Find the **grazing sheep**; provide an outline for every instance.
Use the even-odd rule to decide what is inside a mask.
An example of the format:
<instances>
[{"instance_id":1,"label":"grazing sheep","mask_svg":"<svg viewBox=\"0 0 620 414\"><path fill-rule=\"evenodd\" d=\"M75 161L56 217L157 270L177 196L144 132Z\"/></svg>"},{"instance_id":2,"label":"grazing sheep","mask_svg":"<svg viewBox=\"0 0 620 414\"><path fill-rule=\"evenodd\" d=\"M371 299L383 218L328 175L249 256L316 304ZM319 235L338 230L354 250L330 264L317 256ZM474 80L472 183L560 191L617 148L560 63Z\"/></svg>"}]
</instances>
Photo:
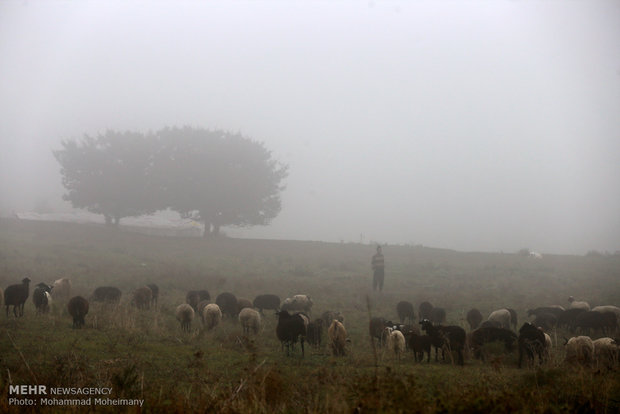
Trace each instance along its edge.
<instances>
[{"instance_id":1,"label":"grazing sheep","mask_svg":"<svg viewBox=\"0 0 620 414\"><path fill-rule=\"evenodd\" d=\"M387 321L381 317L372 317L369 322L369 333L374 342L375 338L379 340L380 347L383 343L383 334L385 326L391 326L393 325L391 321Z\"/></svg>"},{"instance_id":2,"label":"grazing sheep","mask_svg":"<svg viewBox=\"0 0 620 414\"><path fill-rule=\"evenodd\" d=\"M307 331L307 326L303 317L299 314L289 314L289 312L285 310L277 311L276 313L278 317L278 323L276 327L276 334L281 343L283 350L285 343L287 347L287 356L290 355L290 350L298 340L301 342L302 356L304 356L304 342Z\"/></svg>"},{"instance_id":3,"label":"grazing sheep","mask_svg":"<svg viewBox=\"0 0 620 414\"><path fill-rule=\"evenodd\" d=\"M445 350L454 351L458 353L458 365L464 365L463 354L463 350L465 345L466 335L465 330L458 326L434 326L431 321L425 319L420 322L423 331L425 331L431 338L431 342L435 349L436 362L438 359L438 349L442 348L442 359L445 360Z\"/></svg>"},{"instance_id":4,"label":"grazing sheep","mask_svg":"<svg viewBox=\"0 0 620 414\"><path fill-rule=\"evenodd\" d=\"M153 283L150 283L146 285L150 290L151 288L152 295L151 302L151 306L153 306L157 309L159 293L159 286Z\"/></svg>"},{"instance_id":5,"label":"grazing sheep","mask_svg":"<svg viewBox=\"0 0 620 414\"><path fill-rule=\"evenodd\" d=\"M347 333L345 328L343 324L337 320L334 319L328 329L328 336L330 343L330 347L334 356L344 356L346 352L345 347L347 339Z\"/></svg>"},{"instance_id":6,"label":"grazing sheep","mask_svg":"<svg viewBox=\"0 0 620 414\"><path fill-rule=\"evenodd\" d=\"M539 313L536 317L532 323L536 326L543 328L543 330L547 331L552 329L556 326L558 322L557 318L554 314L550 313Z\"/></svg>"},{"instance_id":7,"label":"grazing sheep","mask_svg":"<svg viewBox=\"0 0 620 414\"><path fill-rule=\"evenodd\" d=\"M72 285L70 278L61 278L54 281L52 285L51 295L54 300L66 300L70 298Z\"/></svg>"},{"instance_id":8,"label":"grazing sheep","mask_svg":"<svg viewBox=\"0 0 620 414\"><path fill-rule=\"evenodd\" d=\"M242 309L247 308L253 308L253 304L250 300L243 298L238 298L237 301L237 305L238 313L241 312Z\"/></svg>"},{"instance_id":9,"label":"grazing sheep","mask_svg":"<svg viewBox=\"0 0 620 414\"><path fill-rule=\"evenodd\" d=\"M573 337L567 340L565 344L566 353L565 360L567 363L584 365L589 366L593 362L594 354L594 345L592 339L587 336L576 336L578 337Z\"/></svg>"},{"instance_id":10,"label":"grazing sheep","mask_svg":"<svg viewBox=\"0 0 620 414\"><path fill-rule=\"evenodd\" d=\"M133 293L132 303L139 309L149 309L152 301L153 294L151 289L147 286L143 286L135 290Z\"/></svg>"},{"instance_id":11,"label":"grazing sheep","mask_svg":"<svg viewBox=\"0 0 620 414\"><path fill-rule=\"evenodd\" d=\"M198 311L198 306L201 301L206 300L210 300L210 293L206 290L190 290L186 295L186 303L190 305L194 310L194 311Z\"/></svg>"},{"instance_id":12,"label":"grazing sheep","mask_svg":"<svg viewBox=\"0 0 620 414\"><path fill-rule=\"evenodd\" d=\"M85 317L89 310L89 302L84 298L80 296L75 296L70 299L67 306L68 313L72 316L73 320L73 328L80 328L85 325Z\"/></svg>"},{"instance_id":13,"label":"grazing sheep","mask_svg":"<svg viewBox=\"0 0 620 414\"><path fill-rule=\"evenodd\" d=\"M195 314L194 309L188 304L185 303L177 306L175 314L177 320L181 323L181 327L183 331L189 332L191 328L191 324L194 318Z\"/></svg>"},{"instance_id":14,"label":"grazing sheep","mask_svg":"<svg viewBox=\"0 0 620 414\"><path fill-rule=\"evenodd\" d=\"M330 326L332 321L335 319L344 324L344 317L341 312L337 311L331 311L329 310L322 313L321 318L324 322L324 326L328 327Z\"/></svg>"},{"instance_id":15,"label":"grazing sheep","mask_svg":"<svg viewBox=\"0 0 620 414\"><path fill-rule=\"evenodd\" d=\"M13 312L16 317L23 316L24 310L24 305L29 295L29 287L30 279L26 277L23 279L21 284L17 284L8 286L4 292L4 301L6 309L6 315L8 318L9 310L9 306L13 305Z\"/></svg>"},{"instance_id":16,"label":"grazing sheep","mask_svg":"<svg viewBox=\"0 0 620 414\"><path fill-rule=\"evenodd\" d=\"M216 304L206 304L202 312L202 320L203 324L207 330L211 330L215 328L220 322L222 318L222 313L220 307Z\"/></svg>"},{"instance_id":17,"label":"grazing sheep","mask_svg":"<svg viewBox=\"0 0 620 414\"><path fill-rule=\"evenodd\" d=\"M281 309L289 312L294 311L300 311L305 313L310 314L313 303L312 298L308 295L294 295L293 297L285 299L282 304Z\"/></svg>"},{"instance_id":18,"label":"grazing sheep","mask_svg":"<svg viewBox=\"0 0 620 414\"><path fill-rule=\"evenodd\" d=\"M606 337L604 338L600 338L593 341L594 349L594 358L599 368L613 369L617 367L620 361L620 345L616 340Z\"/></svg>"},{"instance_id":19,"label":"grazing sheep","mask_svg":"<svg viewBox=\"0 0 620 414\"><path fill-rule=\"evenodd\" d=\"M223 314L228 316L232 318L236 318L238 314L238 303L237 299L235 295L229 292L223 292L216 297L216 303L220 308Z\"/></svg>"},{"instance_id":20,"label":"grazing sheep","mask_svg":"<svg viewBox=\"0 0 620 414\"><path fill-rule=\"evenodd\" d=\"M422 320L426 319L431 320L431 312L434 306L430 303L425 301L426 302L422 302L419 306L419 316L420 320Z\"/></svg>"},{"instance_id":21,"label":"grazing sheep","mask_svg":"<svg viewBox=\"0 0 620 414\"><path fill-rule=\"evenodd\" d=\"M431 337L427 335L421 335L415 332L411 332L408 334L407 343L408 347L414 352L414 358L416 362L423 362L424 353L428 354L427 355L427 362L430 363L431 346L432 344Z\"/></svg>"},{"instance_id":22,"label":"grazing sheep","mask_svg":"<svg viewBox=\"0 0 620 414\"><path fill-rule=\"evenodd\" d=\"M592 311L603 313L613 313L616 317L618 326L620 327L620 308L616 306L609 305L605 305L603 306L597 306L593 308L592 307Z\"/></svg>"},{"instance_id":23,"label":"grazing sheep","mask_svg":"<svg viewBox=\"0 0 620 414\"><path fill-rule=\"evenodd\" d=\"M545 341L544 351L543 356L544 356L544 360L548 361L550 359L552 347L552 342L551 338L549 334L542 332L544 333Z\"/></svg>"},{"instance_id":24,"label":"grazing sheep","mask_svg":"<svg viewBox=\"0 0 620 414\"><path fill-rule=\"evenodd\" d=\"M251 330L255 335L259 332L261 324L261 318L259 312L251 308L245 307L240 311L239 316L239 320L243 328L243 333L248 336Z\"/></svg>"},{"instance_id":25,"label":"grazing sheep","mask_svg":"<svg viewBox=\"0 0 620 414\"><path fill-rule=\"evenodd\" d=\"M491 327L496 328L502 328L502 323L498 321L485 320L487 321L483 321L480 325L479 328L487 328Z\"/></svg>"},{"instance_id":26,"label":"grazing sheep","mask_svg":"<svg viewBox=\"0 0 620 414\"><path fill-rule=\"evenodd\" d=\"M522 364L523 356L527 357L529 361L534 362L536 354L538 357L539 363L543 363L543 351L546 343L544 333L539 329L527 321L519 330L518 344L519 352L519 358L518 367L521 368Z\"/></svg>"},{"instance_id":27,"label":"grazing sheep","mask_svg":"<svg viewBox=\"0 0 620 414\"><path fill-rule=\"evenodd\" d=\"M582 309L588 311L590 310L590 307L588 303L584 301L576 301L573 296L568 297L569 304L570 302L569 309Z\"/></svg>"},{"instance_id":28,"label":"grazing sheep","mask_svg":"<svg viewBox=\"0 0 620 414\"><path fill-rule=\"evenodd\" d=\"M597 331L601 331L604 335L615 331L617 327L617 321L615 313L606 313L591 311L584 311L577 316L573 325L574 329L580 329L580 332L590 335L590 330Z\"/></svg>"},{"instance_id":29,"label":"grazing sheep","mask_svg":"<svg viewBox=\"0 0 620 414\"><path fill-rule=\"evenodd\" d=\"M434 307L431 312L430 319L434 324L441 324L445 322L446 320L446 312L444 308L436 307Z\"/></svg>"},{"instance_id":30,"label":"grazing sheep","mask_svg":"<svg viewBox=\"0 0 620 414\"><path fill-rule=\"evenodd\" d=\"M275 310L279 309L281 300L280 301L280 297L274 294L264 294L256 296L253 302L253 307L258 309L261 314L263 310Z\"/></svg>"},{"instance_id":31,"label":"grazing sheep","mask_svg":"<svg viewBox=\"0 0 620 414\"><path fill-rule=\"evenodd\" d=\"M517 320L517 313L514 309L510 308L505 308L509 311L510 315L510 323L514 330L518 329L517 328L518 321Z\"/></svg>"},{"instance_id":32,"label":"grazing sheep","mask_svg":"<svg viewBox=\"0 0 620 414\"><path fill-rule=\"evenodd\" d=\"M472 308L474 309L469 310L466 316L466 319L472 331L478 328L483 319L483 317L481 313L477 308Z\"/></svg>"},{"instance_id":33,"label":"grazing sheep","mask_svg":"<svg viewBox=\"0 0 620 414\"><path fill-rule=\"evenodd\" d=\"M197 306L197 312L201 319L204 319L204 311L206 307L210 302L209 300L203 300L199 302Z\"/></svg>"},{"instance_id":34,"label":"grazing sheep","mask_svg":"<svg viewBox=\"0 0 620 414\"><path fill-rule=\"evenodd\" d=\"M398 330L387 326L384 330L384 335L386 338L386 350L393 351L399 360L401 355L405 350L405 344L406 346L404 335Z\"/></svg>"},{"instance_id":35,"label":"grazing sheep","mask_svg":"<svg viewBox=\"0 0 620 414\"><path fill-rule=\"evenodd\" d=\"M578 308L574 309L568 309L561 313L558 319L557 326L561 328L566 328L573 332L574 332L576 320L578 316L583 313L587 311L583 309Z\"/></svg>"},{"instance_id":36,"label":"grazing sheep","mask_svg":"<svg viewBox=\"0 0 620 414\"><path fill-rule=\"evenodd\" d=\"M33 292L33 302L35 306L37 314L46 313L49 311L49 306L51 303L51 294L50 296L51 287L44 283L39 283L35 288Z\"/></svg>"},{"instance_id":37,"label":"grazing sheep","mask_svg":"<svg viewBox=\"0 0 620 414\"><path fill-rule=\"evenodd\" d=\"M528 317L535 316L537 316L541 314L552 314L557 318L559 318L562 313L563 313L565 309L561 306L557 305L551 305L553 306L540 307L533 309L528 309L527 312Z\"/></svg>"},{"instance_id":38,"label":"grazing sheep","mask_svg":"<svg viewBox=\"0 0 620 414\"><path fill-rule=\"evenodd\" d=\"M501 327L506 329L510 329L511 321L512 320L510 311L504 308L504 309L495 310L489 315L488 320L491 321L499 322Z\"/></svg>"},{"instance_id":39,"label":"grazing sheep","mask_svg":"<svg viewBox=\"0 0 620 414\"><path fill-rule=\"evenodd\" d=\"M110 286L105 286L103 287L99 287L95 289L90 299L94 302L119 303L122 293L119 288Z\"/></svg>"},{"instance_id":40,"label":"grazing sheep","mask_svg":"<svg viewBox=\"0 0 620 414\"><path fill-rule=\"evenodd\" d=\"M474 353L474 358L485 360L482 350L483 346L488 343L497 342L503 342L505 350L509 352L513 350L518 338L516 334L512 330L503 328L491 327L482 327L473 331L470 338L470 343Z\"/></svg>"},{"instance_id":41,"label":"grazing sheep","mask_svg":"<svg viewBox=\"0 0 620 414\"><path fill-rule=\"evenodd\" d=\"M415 316L413 304L407 301L400 301L396 306L396 310L401 323L401 324L405 322L405 319L409 319L409 323L413 323L415 319Z\"/></svg>"},{"instance_id":42,"label":"grazing sheep","mask_svg":"<svg viewBox=\"0 0 620 414\"><path fill-rule=\"evenodd\" d=\"M309 323L307 327L307 334L306 339L308 343L316 347L320 347L322 339L322 328L324 323L323 319L318 318L314 321Z\"/></svg>"}]
</instances>

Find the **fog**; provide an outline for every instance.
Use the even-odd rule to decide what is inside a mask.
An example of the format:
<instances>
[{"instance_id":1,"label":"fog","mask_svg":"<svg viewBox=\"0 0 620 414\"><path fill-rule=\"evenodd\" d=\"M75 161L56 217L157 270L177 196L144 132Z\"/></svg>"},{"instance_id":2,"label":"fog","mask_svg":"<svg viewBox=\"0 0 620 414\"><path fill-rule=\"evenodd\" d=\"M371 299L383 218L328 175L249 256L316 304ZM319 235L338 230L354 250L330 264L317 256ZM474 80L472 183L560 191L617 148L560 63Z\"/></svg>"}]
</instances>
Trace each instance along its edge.
<instances>
[{"instance_id":1,"label":"fog","mask_svg":"<svg viewBox=\"0 0 620 414\"><path fill-rule=\"evenodd\" d=\"M59 166L50 151L60 148L60 141L111 129L147 131L175 125L227 129L263 142L289 169L282 211L270 226L222 229L230 236L354 242L408 243L467 251L515 251L525 247L545 253L577 253L620 250L620 1L479 1L457 2L415 1L251 1L245 2L121 1L96 2L17 1L0 4L0 212L28 211L43 203L58 211L71 207L63 202Z\"/></svg>"}]
</instances>

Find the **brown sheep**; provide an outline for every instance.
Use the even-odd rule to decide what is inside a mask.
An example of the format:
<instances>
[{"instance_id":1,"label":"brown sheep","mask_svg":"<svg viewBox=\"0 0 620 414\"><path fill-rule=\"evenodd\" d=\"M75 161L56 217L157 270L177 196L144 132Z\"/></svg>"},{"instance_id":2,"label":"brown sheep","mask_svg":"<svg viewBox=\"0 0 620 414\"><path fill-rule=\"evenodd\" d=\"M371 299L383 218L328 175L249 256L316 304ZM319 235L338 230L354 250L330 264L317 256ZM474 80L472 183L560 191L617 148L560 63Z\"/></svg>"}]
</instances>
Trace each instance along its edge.
<instances>
[{"instance_id":1,"label":"brown sheep","mask_svg":"<svg viewBox=\"0 0 620 414\"><path fill-rule=\"evenodd\" d=\"M149 309L151 304L152 298L153 296L152 291L148 286L144 286L135 290L133 293L132 303L139 309Z\"/></svg>"}]
</instances>

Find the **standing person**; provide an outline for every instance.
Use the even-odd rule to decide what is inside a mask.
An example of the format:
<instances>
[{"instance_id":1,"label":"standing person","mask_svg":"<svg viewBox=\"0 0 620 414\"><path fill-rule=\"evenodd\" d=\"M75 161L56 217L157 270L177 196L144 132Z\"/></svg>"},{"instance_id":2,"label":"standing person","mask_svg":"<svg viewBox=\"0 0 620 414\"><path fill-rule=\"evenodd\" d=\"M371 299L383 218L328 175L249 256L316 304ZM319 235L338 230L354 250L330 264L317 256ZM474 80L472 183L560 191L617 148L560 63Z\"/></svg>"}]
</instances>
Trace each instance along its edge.
<instances>
[{"instance_id":1,"label":"standing person","mask_svg":"<svg viewBox=\"0 0 620 414\"><path fill-rule=\"evenodd\" d=\"M381 246L377 246L376 250L376 254L372 258L371 265L374 272L373 281L373 290L377 290L375 289L379 286L379 290L382 291L384 280L384 255L383 257Z\"/></svg>"}]
</instances>

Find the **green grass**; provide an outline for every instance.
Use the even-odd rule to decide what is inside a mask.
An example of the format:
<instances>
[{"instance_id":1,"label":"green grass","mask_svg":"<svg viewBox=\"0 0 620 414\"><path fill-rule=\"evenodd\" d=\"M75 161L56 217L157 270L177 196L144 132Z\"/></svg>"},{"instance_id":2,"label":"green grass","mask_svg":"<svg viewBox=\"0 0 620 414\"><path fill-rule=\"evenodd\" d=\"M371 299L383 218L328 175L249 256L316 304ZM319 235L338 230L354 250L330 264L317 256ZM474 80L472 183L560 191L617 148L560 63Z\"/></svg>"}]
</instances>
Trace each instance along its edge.
<instances>
[{"instance_id":1,"label":"green grass","mask_svg":"<svg viewBox=\"0 0 620 414\"><path fill-rule=\"evenodd\" d=\"M379 348L376 362L367 331L369 313L396 320L395 305L399 300L410 300L416 307L423 299L446 308L449 323L465 326L464 315L475 306L485 315L502 306L517 309L521 325L528 308L552 304L566 305L570 295L593 304L620 304L620 257L545 256L541 261L510 254L468 253L420 247L386 246L386 286L382 295L371 291L370 259L375 246L311 242L153 237L88 225L0 220L0 285L3 289L28 275L34 285L67 276L73 281L73 292L88 297L97 286L116 285L124 292L120 306L92 304L83 329L73 330L64 303L54 303L49 314L36 316L30 297L23 318L0 316L0 411L28 411L8 404L8 384L43 384L56 387L113 387L113 398L144 398L146 412L350 412L358 406L366 412L618 412L620 408L620 382L618 372L565 366L562 346L555 344L551 361L541 367L516 369L517 354L505 354L494 344L485 347L488 363L467 359L464 368L445 363L415 363L410 353L399 360ZM259 336L244 339L239 324L226 319L216 330L206 333L195 319L192 332L183 334L173 312L189 289L208 289L213 297L226 290L251 300L259 293L276 293L282 298L299 293L310 294L314 300L313 317L328 309L342 311L350 340L348 356L333 358L325 345L320 350L307 346L305 359L298 350L287 358L275 336L276 316L267 311ZM159 285L161 291L158 310L138 311L128 303L133 290L151 281ZM117 412L118 408L90 407L96 411ZM51 412L66 412L66 408L47 408Z\"/></svg>"}]
</instances>

